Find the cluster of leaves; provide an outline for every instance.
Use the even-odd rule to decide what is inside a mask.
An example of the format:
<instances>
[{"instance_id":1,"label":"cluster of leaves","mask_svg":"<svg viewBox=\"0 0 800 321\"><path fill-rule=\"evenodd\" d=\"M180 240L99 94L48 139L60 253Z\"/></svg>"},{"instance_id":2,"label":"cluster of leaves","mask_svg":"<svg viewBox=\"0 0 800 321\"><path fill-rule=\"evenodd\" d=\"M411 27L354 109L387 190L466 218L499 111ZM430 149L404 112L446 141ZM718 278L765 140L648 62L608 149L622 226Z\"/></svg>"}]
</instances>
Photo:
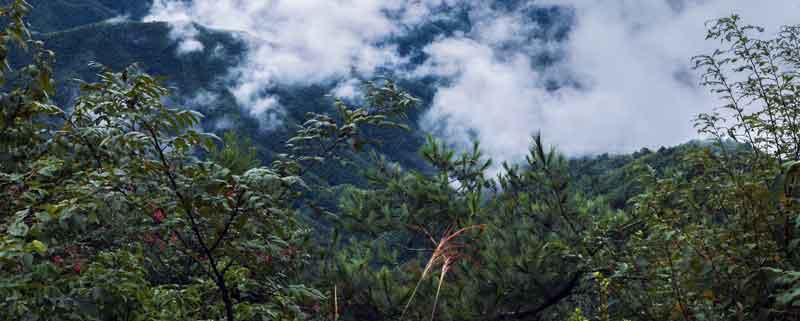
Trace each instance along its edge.
<instances>
[{"instance_id":1,"label":"cluster of leaves","mask_svg":"<svg viewBox=\"0 0 800 321\"><path fill-rule=\"evenodd\" d=\"M378 166L367 173L371 183L368 188L352 188L343 195L341 210L333 220L337 228L332 248L323 259L320 288L339 288L338 315L347 320L403 319L484 320L524 320L563 315L575 304L592 306L591 298L577 299L588 289L593 287L594 272L612 269L602 264L602 250L609 226L621 225L628 220L624 212L610 209L602 199L590 199L572 191L567 160L552 149L548 151L537 135L525 166L504 165L504 172L494 179L485 176L492 163L482 156L478 145L470 152L457 157L454 151L431 139L420 154L437 170L432 174L403 170L395 165L379 159Z\"/></svg>"},{"instance_id":2,"label":"cluster of leaves","mask_svg":"<svg viewBox=\"0 0 800 321\"><path fill-rule=\"evenodd\" d=\"M201 114L164 105L169 92L157 79L139 71L135 66L118 72L101 68L98 82L81 84L82 93L68 111L53 105L52 54L30 38L23 19L30 7L21 0L0 8L0 14L9 22L0 36L2 58L12 51L29 53L32 64L12 71L9 62L3 65L2 119L0 173L0 285L0 319L7 320L277 320L309 319L317 316L323 293L302 285L301 276L311 257L308 253L311 231L298 221L297 209L308 187L297 173L286 168L303 168L293 153L269 167L260 167L247 147L236 144L220 147L218 137L198 131ZM407 100L396 100L399 89L390 85L374 85L368 94L377 105L369 111L368 120L381 119L381 123L370 122L362 126L391 124L390 117L412 106ZM339 123L358 135L363 118L350 117ZM352 109L341 104L340 112L348 116L366 108ZM323 155L306 154L302 157L333 157L334 149ZM326 140L321 131L313 139Z\"/></svg>"},{"instance_id":3,"label":"cluster of leaves","mask_svg":"<svg viewBox=\"0 0 800 321\"><path fill-rule=\"evenodd\" d=\"M709 29L708 38L719 41L723 47L709 55L694 57L695 65L704 72L703 83L725 103L712 113L700 115L697 120L698 130L714 139L714 147L691 153L671 172L659 174L647 167L640 177L644 191L633 199L633 217L642 222L642 227L619 248L609 252L610 258L624 264L612 278L612 287L620 300L616 308L621 315L639 319L713 320L720 319L756 320L792 319L797 317L797 284L791 276L800 262L794 250L797 244L797 218L794 183L798 177L794 165L798 158L798 108L800 89L795 78L800 66L796 59L799 48L797 27L783 27L775 38L763 40L757 36L764 29L743 24L737 15L717 20Z\"/></svg>"},{"instance_id":4,"label":"cluster of leaves","mask_svg":"<svg viewBox=\"0 0 800 321\"><path fill-rule=\"evenodd\" d=\"M720 41L724 49L692 59L704 74L702 82L723 100L723 106L697 118L698 131L712 140L654 153L647 149L627 159L568 161L535 137L525 166L504 165L501 174L490 180L485 174L491 163L480 155L479 148L460 156L431 139L420 153L435 170L432 174L405 170L384 161L368 172L369 187L349 189L342 199L342 209L333 219L337 228L331 249L323 259L320 287L339 289L336 316L348 320L402 319L479 320L585 320L585 312L601 320L795 320L800 314L800 263L796 248L800 244L798 206L800 171L800 89L798 82L800 35L798 26L785 26L774 39L759 39L760 28L743 25L737 15L710 24L708 39ZM582 165L589 170L613 168L614 175L587 177ZM574 186L574 181L596 184L608 193L584 186Z\"/></svg>"}]
</instances>

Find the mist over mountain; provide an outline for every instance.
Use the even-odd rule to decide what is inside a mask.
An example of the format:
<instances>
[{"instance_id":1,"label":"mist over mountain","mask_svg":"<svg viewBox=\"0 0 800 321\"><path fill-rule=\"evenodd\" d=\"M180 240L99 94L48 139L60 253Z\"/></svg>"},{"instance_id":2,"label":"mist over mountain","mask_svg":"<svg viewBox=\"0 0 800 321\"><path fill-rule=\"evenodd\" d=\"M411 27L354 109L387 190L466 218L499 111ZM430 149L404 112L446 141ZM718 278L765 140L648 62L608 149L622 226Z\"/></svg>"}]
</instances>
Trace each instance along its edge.
<instances>
[{"instance_id":1,"label":"mist over mountain","mask_svg":"<svg viewBox=\"0 0 800 321\"><path fill-rule=\"evenodd\" d=\"M117 68L137 61L149 72L165 76L179 89L180 103L207 114L206 127L215 130L240 129L261 143L265 157L279 147L260 137L282 135L308 111L326 109L332 96L357 101L363 81L386 77L396 79L424 101L421 109L411 117L410 124L421 131L409 141L388 140L384 152L410 166L415 152L427 131L456 146L466 147L478 139L488 154L500 161L521 161L532 134L540 131L563 151L574 156L635 151L639 148L678 144L696 137L691 119L715 106L710 94L700 87L687 58L705 50L702 33L707 17L747 10L752 22L771 28L788 22L798 5L790 1L777 1L775 6L760 6L748 1L615 1L608 3L563 0L521 1L419 0L359 1L346 5L333 1L316 1L158 0L152 1L44 0L31 2L35 12L32 28L43 33L59 55L57 68L67 71L61 75L92 76L86 63L96 61ZM60 98L68 99L71 93L62 91Z\"/></svg>"},{"instance_id":2,"label":"mist over mountain","mask_svg":"<svg viewBox=\"0 0 800 321\"><path fill-rule=\"evenodd\" d=\"M120 1L114 0L31 0L27 2L34 8L35 15L31 15L30 23L33 31L44 32L53 32L109 20L139 20L150 11L152 4L151 0Z\"/></svg>"}]
</instances>

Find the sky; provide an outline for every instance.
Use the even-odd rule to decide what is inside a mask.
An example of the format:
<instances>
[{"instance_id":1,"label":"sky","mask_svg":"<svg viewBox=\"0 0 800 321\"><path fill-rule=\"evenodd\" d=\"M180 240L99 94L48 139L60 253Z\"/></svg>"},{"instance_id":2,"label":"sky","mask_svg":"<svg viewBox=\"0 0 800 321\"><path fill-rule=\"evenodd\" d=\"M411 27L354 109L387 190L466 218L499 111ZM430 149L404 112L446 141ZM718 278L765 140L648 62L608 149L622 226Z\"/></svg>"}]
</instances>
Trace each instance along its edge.
<instances>
[{"instance_id":1,"label":"sky","mask_svg":"<svg viewBox=\"0 0 800 321\"><path fill-rule=\"evenodd\" d=\"M478 139L486 153L498 161L520 161L527 153L532 133L541 132L545 141L572 156L602 153L618 153L683 143L698 136L693 126L694 116L719 104L706 89L699 87L698 73L691 69L690 57L712 51L719 44L704 40L706 22L737 12L747 23L765 26L769 36L781 25L799 24L800 1L792 0L554 0L523 1L514 11L491 6L484 0L156 0L146 21L166 21L172 25L171 39L179 43L177 55L210 49L197 40L197 25L234 32L247 44L248 51L241 63L224 76L232 84L229 89L246 112L274 124L286 107L267 90L276 86L334 84L333 96L357 97L359 80L374 77L384 68L403 70L397 75L407 78L438 76L435 95L421 122L422 127L455 146L467 146ZM417 49L425 53L425 61L412 66L391 41L429 22L450 19L446 6L466 6L474 26L468 31L439 37ZM554 26L539 25L525 14L528 8L553 6L570 13L561 22L571 30L563 40L540 36ZM560 58L544 67L535 60L543 54Z\"/></svg>"}]
</instances>

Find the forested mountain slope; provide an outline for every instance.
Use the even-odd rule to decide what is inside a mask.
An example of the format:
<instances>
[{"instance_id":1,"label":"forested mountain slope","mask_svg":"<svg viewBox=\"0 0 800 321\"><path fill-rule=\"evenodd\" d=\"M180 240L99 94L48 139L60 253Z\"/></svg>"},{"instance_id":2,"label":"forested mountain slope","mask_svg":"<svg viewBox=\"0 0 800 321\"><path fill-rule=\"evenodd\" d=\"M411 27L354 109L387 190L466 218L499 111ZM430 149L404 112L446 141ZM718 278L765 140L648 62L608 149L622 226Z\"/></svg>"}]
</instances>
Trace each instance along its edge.
<instances>
[{"instance_id":1,"label":"forested mountain slope","mask_svg":"<svg viewBox=\"0 0 800 321\"><path fill-rule=\"evenodd\" d=\"M111 19L125 17L136 20L144 16L150 8L152 1L146 0L119 1L114 0L32 0L27 2L33 7L32 15L30 21L32 32L55 32Z\"/></svg>"},{"instance_id":2,"label":"forested mountain slope","mask_svg":"<svg viewBox=\"0 0 800 321\"><path fill-rule=\"evenodd\" d=\"M170 25L157 22L146 23L129 20L143 15L147 6L114 1L33 1L32 16L40 17L31 22L32 29L46 31L35 36L48 43L49 48L56 53L55 69L59 88L56 100L67 105L77 96L78 83L74 79L95 80L98 69L89 65L95 63L117 70L136 62L146 72L164 77L169 85L176 90L173 97L178 98L177 103L204 113L205 117L203 124L210 130L221 133L227 130L234 130L241 135L249 136L256 144L261 158L266 162L272 161L274 153L283 152L282 143L309 112L332 111L333 98L326 97L334 85L322 86L304 86L273 88L272 92L286 105L291 107L278 128L264 131L258 120L248 116L242 107L238 105L226 87L225 78L228 72L241 58L245 44L228 32L216 31L197 26L200 31L198 38L209 50L180 55L176 53L178 43L170 37ZM416 153L424 139L424 134L415 130L410 135L399 137L395 135L376 135L383 143L376 148L391 159L410 167L423 166ZM335 165L325 165L323 181L337 183L358 181L358 174ZM415 129L414 118L420 111L413 111L409 125ZM76 21L60 18L62 15L83 19ZM367 160L356 157L356 162L363 166ZM416 90L416 94L423 95L427 93ZM112 20L116 17L125 17L118 20Z\"/></svg>"},{"instance_id":3,"label":"forested mountain slope","mask_svg":"<svg viewBox=\"0 0 800 321\"><path fill-rule=\"evenodd\" d=\"M246 106L239 105L229 90L228 72L244 58L246 45L235 33L208 29L198 25L198 39L207 50L181 54L176 51L180 43L171 37L171 27L164 23L153 22L149 23L139 22L149 11L152 1L66 0L31 0L31 28L56 54L55 67L59 89L56 100L67 105L77 94L77 83L72 79L93 79L98 71L88 65L92 62L117 70L136 62L143 70L151 74L165 77L168 85L176 89L174 96L178 103L201 112L206 116L202 124L209 130L220 133L230 129L249 138L256 144L260 158L267 162L271 161L276 153L285 152L281 143L304 118L308 112L332 111L333 99L328 96L337 83L285 86L277 86L268 90L287 107L278 127L263 131L265 121L248 115ZM420 130L418 122L433 98L435 77L407 79L396 77L402 87L421 100L419 107L409 112L410 134L401 136L377 132L373 136L384 143L375 147L378 152L408 168L423 169L427 167L417 154L427 134ZM471 30L474 25L466 8L456 8L444 18L433 20L391 40L412 64L422 62L426 56L423 48L438 37ZM569 19L570 12L553 7L525 8L529 22L553 27L543 28L537 37L560 39L566 37L569 28L559 20ZM322 180L335 184L361 182L359 173L332 164L319 169ZM514 10L523 2L506 1L496 3L497 10ZM543 67L556 58L543 53L537 59ZM363 167L369 160L362 156L354 156L356 167ZM392 70L385 70L386 76L394 78Z\"/></svg>"}]
</instances>

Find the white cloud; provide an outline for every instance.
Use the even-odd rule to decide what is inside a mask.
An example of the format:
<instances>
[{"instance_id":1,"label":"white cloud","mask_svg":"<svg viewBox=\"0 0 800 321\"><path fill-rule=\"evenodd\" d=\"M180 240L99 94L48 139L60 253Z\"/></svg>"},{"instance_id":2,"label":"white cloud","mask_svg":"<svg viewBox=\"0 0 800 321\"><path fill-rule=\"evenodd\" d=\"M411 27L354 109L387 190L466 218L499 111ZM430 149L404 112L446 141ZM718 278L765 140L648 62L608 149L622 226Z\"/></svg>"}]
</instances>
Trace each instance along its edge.
<instances>
[{"instance_id":1,"label":"white cloud","mask_svg":"<svg viewBox=\"0 0 800 321\"><path fill-rule=\"evenodd\" d=\"M185 104L189 107L193 109L209 111L213 111L217 109L217 104L219 104L219 95L215 93L205 90L200 89L196 92L190 97L186 98Z\"/></svg>"},{"instance_id":2,"label":"white cloud","mask_svg":"<svg viewBox=\"0 0 800 321\"><path fill-rule=\"evenodd\" d=\"M710 110L717 103L706 90L697 86L699 80L690 68L690 57L711 50L717 44L704 41L706 21L740 11L747 22L766 26L773 30L779 25L799 22L796 15L800 6L797 1L705 0L548 0L537 1L533 5L555 5L574 8L576 24L565 43L530 42L524 38L539 27L515 13L499 13L485 8L475 10L490 19L480 19L470 34L458 39L441 39L425 48L431 58L416 72L448 77L451 82L439 89L425 123L429 129L437 129L449 141L460 145L473 138L478 138L490 155L500 160L520 160L530 143L530 135L541 129L546 142L559 146L560 150L572 155L608 152L627 152L646 146L674 145L697 136L691 121L696 114ZM533 67L529 57L537 51L564 53L562 61L547 69ZM552 91L543 89L546 79L560 82L577 81L580 86L568 86ZM510 42L524 45L503 46Z\"/></svg>"},{"instance_id":3,"label":"white cloud","mask_svg":"<svg viewBox=\"0 0 800 321\"><path fill-rule=\"evenodd\" d=\"M175 38L180 41L180 54L204 49L196 39L197 31L193 26L193 22L212 28L239 31L249 47L247 57L242 65L232 71L231 78L235 84L232 91L239 103L254 115L279 108L280 104L275 97L266 94L265 90L276 85L290 85L328 82L356 75L370 77L380 66L390 66L401 62L394 47L381 44L381 42L401 29L401 23L388 17L390 11L404 15L405 1L395 0L264 0L260 1L244 0L197 0L190 2L174 0L156 0L152 8L151 13L145 20L152 21L166 21L172 23ZM426 3L416 3L422 8L428 8ZM421 10L414 15L425 15L425 11Z\"/></svg>"},{"instance_id":4,"label":"white cloud","mask_svg":"<svg viewBox=\"0 0 800 321\"><path fill-rule=\"evenodd\" d=\"M331 91L331 95L334 97L345 100L355 100L364 94L360 87L362 84L359 80L355 79L350 79L340 83Z\"/></svg>"},{"instance_id":5,"label":"white cloud","mask_svg":"<svg viewBox=\"0 0 800 321\"><path fill-rule=\"evenodd\" d=\"M268 129L279 123L282 112L281 103L266 91L279 85L340 83L332 93L339 97L357 96L352 79L369 79L381 67L402 66L405 62L387 39L404 33L410 27L447 15L434 9L440 6L469 6L472 31L437 40L423 48L429 59L410 74L417 76L435 75L444 78L422 125L441 134L448 142L461 145L478 138L490 155L500 160L519 160L526 152L532 134L541 129L546 141L573 155L604 152L628 152L645 146L674 145L696 137L691 118L717 104L706 90L697 86L697 77L688 64L691 56L710 51L716 44L705 41L705 22L737 11L748 22L772 28L797 22L800 5L796 0L530 0L522 10L537 6L560 6L574 10L574 25L566 41L558 43L536 38L549 27L535 24L524 10L503 11L490 5L488 0L193 0L156 0L148 20L168 21L173 25L172 37L181 42L180 53L204 50L194 24L237 32L249 47L244 61L230 72L231 90L241 106ZM542 54L561 56L561 60L545 69L532 60ZM562 84L560 90L547 89L546 83Z\"/></svg>"},{"instance_id":6,"label":"white cloud","mask_svg":"<svg viewBox=\"0 0 800 321\"><path fill-rule=\"evenodd\" d=\"M214 130L228 130L235 127L235 122L228 117L224 116L215 121L213 126Z\"/></svg>"},{"instance_id":7,"label":"white cloud","mask_svg":"<svg viewBox=\"0 0 800 321\"><path fill-rule=\"evenodd\" d=\"M177 54L181 55L204 50L204 44L195 38L200 34L194 24L194 17L190 13L190 3L179 1L168 1L156 0L153 4L150 15L144 18L145 21L166 21L171 23L173 27L169 34L170 38L178 42Z\"/></svg>"},{"instance_id":8,"label":"white cloud","mask_svg":"<svg viewBox=\"0 0 800 321\"><path fill-rule=\"evenodd\" d=\"M119 24L124 23L130 21L130 16L128 15L120 15L104 20L103 22L110 24Z\"/></svg>"},{"instance_id":9,"label":"white cloud","mask_svg":"<svg viewBox=\"0 0 800 321\"><path fill-rule=\"evenodd\" d=\"M193 52L197 52L204 51L205 47L202 42L194 39L187 39L180 42L176 52L181 55L188 54ZM197 29L191 28L189 30L195 30Z\"/></svg>"},{"instance_id":10,"label":"white cloud","mask_svg":"<svg viewBox=\"0 0 800 321\"><path fill-rule=\"evenodd\" d=\"M470 145L472 140L476 138L482 142L483 149L495 158L504 159L518 159L526 153L531 133L535 130L535 126L544 122L542 111L530 106L539 106L549 103L541 99L550 99L544 89L540 89L538 76L530 70L528 58L520 54L510 57L504 57L503 62L496 58L492 49L488 46L467 38L441 40L433 44L426 49L431 58L418 72L451 78L453 83L439 89L423 125L446 138L451 142L464 147Z\"/></svg>"}]
</instances>

